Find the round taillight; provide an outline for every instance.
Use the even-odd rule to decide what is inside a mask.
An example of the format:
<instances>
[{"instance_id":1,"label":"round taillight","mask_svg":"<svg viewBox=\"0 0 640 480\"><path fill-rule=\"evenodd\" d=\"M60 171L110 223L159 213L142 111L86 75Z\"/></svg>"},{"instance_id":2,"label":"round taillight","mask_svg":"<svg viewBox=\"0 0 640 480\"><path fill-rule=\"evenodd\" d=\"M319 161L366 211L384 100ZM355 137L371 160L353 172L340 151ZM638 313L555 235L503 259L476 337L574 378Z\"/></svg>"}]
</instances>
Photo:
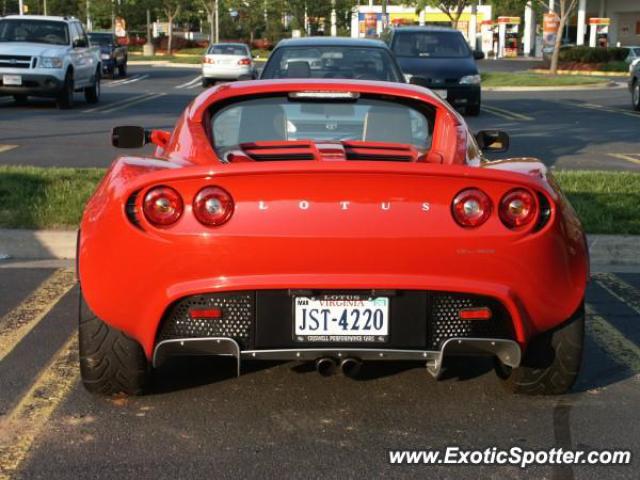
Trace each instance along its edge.
<instances>
[{"instance_id":1,"label":"round taillight","mask_svg":"<svg viewBox=\"0 0 640 480\"><path fill-rule=\"evenodd\" d=\"M477 227L483 224L490 216L492 208L492 203L488 195L478 189L473 188L462 191L455 196L452 205L452 210L453 216L459 225L466 227Z\"/></svg>"},{"instance_id":2,"label":"round taillight","mask_svg":"<svg viewBox=\"0 0 640 480\"><path fill-rule=\"evenodd\" d=\"M524 189L515 189L506 193L502 198L499 209L499 215L503 223L508 227L513 229L526 226L536 219L538 210L537 202L533 194Z\"/></svg>"},{"instance_id":3,"label":"round taillight","mask_svg":"<svg viewBox=\"0 0 640 480\"><path fill-rule=\"evenodd\" d=\"M233 213L234 209L234 203L230 194L225 190L219 187L213 186L203 188L198 193L193 202L193 212L198 221L203 224L209 226L218 226L227 222Z\"/></svg>"},{"instance_id":4,"label":"round taillight","mask_svg":"<svg viewBox=\"0 0 640 480\"><path fill-rule=\"evenodd\" d=\"M163 186L153 188L146 193L143 202L143 211L147 220L154 225L159 226L168 226L173 224L179 220L184 210L183 201L179 193L172 188Z\"/></svg>"}]
</instances>

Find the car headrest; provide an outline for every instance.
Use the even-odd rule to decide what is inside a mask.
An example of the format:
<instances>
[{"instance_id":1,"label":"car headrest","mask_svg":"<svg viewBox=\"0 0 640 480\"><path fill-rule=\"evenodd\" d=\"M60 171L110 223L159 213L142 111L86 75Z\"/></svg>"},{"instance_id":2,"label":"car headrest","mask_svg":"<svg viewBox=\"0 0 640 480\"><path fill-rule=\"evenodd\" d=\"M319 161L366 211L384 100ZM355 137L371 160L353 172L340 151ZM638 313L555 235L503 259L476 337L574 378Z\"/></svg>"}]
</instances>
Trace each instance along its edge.
<instances>
[{"instance_id":1,"label":"car headrest","mask_svg":"<svg viewBox=\"0 0 640 480\"><path fill-rule=\"evenodd\" d=\"M309 62L305 61L292 61L287 64L286 77L289 78L311 78L311 71L310 67Z\"/></svg>"},{"instance_id":2,"label":"car headrest","mask_svg":"<svg viewBox=\"0 0 640 480\"><path fill-rule=\"evenodd\" d=\"M270 141L287 140L286 117L284 110L280 105L254 105L242 109L240 122L238 144L257 141Z\"/></svg>"},{"instance_id":3,"label":"car headrest","mask_svg":"<svg viewBox=\"0 0 640 480\"><path fill-rule=\"evenodd\" d=\"M407 109L384 107L372 107L368 112L365 118L363 132L363 141L391 142L395 143L412 144L414 143L410 113Z\"/></svg>"}]
</instances>

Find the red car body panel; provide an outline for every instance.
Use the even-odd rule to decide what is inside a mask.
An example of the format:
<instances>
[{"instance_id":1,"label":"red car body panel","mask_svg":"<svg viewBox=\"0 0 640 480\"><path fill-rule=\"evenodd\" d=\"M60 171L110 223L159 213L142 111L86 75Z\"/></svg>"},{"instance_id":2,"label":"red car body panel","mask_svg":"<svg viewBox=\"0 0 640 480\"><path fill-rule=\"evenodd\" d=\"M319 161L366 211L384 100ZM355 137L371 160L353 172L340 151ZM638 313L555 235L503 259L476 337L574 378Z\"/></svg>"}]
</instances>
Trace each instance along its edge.
<instances>
[{"instance_id":1,"label":"red car body panel","mask_svg":"<svg viewBox=\"0 0 640 480\"><path fill-rule=\"evenodd\" d=\"M157 159L122 157L114 163L87 206L82 221L78 249L80 283L87 303L101 319L138 340L151 359L159 325L167 309L176 301L187 296L213 292L276 289L386 289L429 290L480 294L498 299L512 317L516 340L524 348L531 337L567 320L583 300L589 271L587 247L579 220L542 163L531 159L481 163L467 157L470 133L459 115L425 89L406 85L369 82L297 81L238 82L211 89L195 99L179 120L171 138L158 135ZM431 151L422 161L406 162L363 161L308 161L220 163L207 135L209 107L235 97L304 90L355 91L409 98L435 105L437 113ZM514 232L501 223L495 210L485 224L471 230L459 226L452 218L451 201L458 192L469 187L481 188L492 200L495 209L504 193L519 186L544 197L551 207L551 215L542 228L529 227ZM186 211L177 223L167 229L152 226L140 212L143 192L157 185L171 186L183 196ZM205 185L219 185L233 196L236 211L228 222L218 227L204 227L193 216L190 203L197 192ZM137 225L129 219L125 207L134 192L140 192L135 201Z\"/></svg>"}]
</instances>

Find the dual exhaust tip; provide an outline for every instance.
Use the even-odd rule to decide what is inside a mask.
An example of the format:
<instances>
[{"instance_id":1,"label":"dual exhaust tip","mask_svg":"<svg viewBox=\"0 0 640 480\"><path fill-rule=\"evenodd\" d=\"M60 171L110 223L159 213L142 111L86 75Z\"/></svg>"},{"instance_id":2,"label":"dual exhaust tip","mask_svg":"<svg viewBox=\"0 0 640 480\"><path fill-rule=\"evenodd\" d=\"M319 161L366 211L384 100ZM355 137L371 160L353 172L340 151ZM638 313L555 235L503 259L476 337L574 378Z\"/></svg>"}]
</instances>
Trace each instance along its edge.
<instances>
[{"instance_id":1,"label":"dual exhaust tip","mask_svg":"<svg viewBox=\"0 0 640 480\"><path fill-rule=\"evenodd\" d=\"M323 357L316 360L315 364L317 372L321 375L326 377L336 374L338 367L339 367L343 374L348 377L353 378L357 376L360 371L362 363L361 360L350 357L344 359L338 364L336 360L330 357Z\"/></svg>"}]
</instances>

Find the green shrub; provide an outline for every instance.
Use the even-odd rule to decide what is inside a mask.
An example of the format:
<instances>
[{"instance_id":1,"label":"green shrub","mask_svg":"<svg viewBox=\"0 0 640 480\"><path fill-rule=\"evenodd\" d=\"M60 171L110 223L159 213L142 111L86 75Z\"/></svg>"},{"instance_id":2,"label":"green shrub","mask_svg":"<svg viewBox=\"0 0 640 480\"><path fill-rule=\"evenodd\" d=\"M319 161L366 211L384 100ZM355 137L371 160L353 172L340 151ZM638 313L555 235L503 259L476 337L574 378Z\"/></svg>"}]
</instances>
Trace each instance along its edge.
<instances>
[{"instance_id":1,"label":"green shrub","mask_svg":"<svg viewBox=\"0 0 640 480\"><path fill-rule=\"evenodd\" d=\"M590 63L605 63L623 61L628 54L628 49L615 47L609 48L596 48L581 46L577 47L565 48L560 51L559 60L563 62Z\"/></svg>"}]
</instances>

